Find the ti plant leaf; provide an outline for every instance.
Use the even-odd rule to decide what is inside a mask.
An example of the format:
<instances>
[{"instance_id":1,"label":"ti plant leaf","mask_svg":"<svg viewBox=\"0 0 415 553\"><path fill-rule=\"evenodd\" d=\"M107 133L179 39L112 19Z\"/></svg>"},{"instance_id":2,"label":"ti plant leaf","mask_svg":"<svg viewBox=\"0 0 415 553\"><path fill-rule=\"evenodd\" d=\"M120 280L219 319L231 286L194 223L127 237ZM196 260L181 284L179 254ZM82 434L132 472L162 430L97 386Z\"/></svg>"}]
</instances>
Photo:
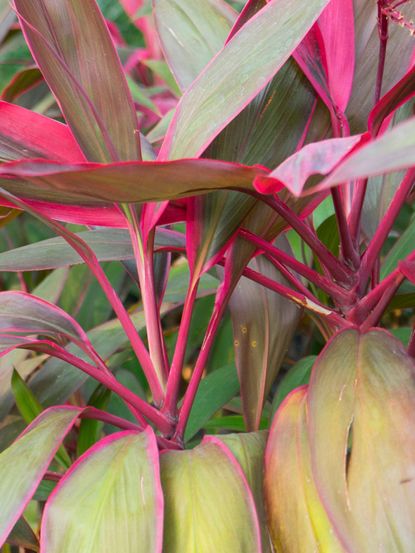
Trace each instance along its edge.
<instances>
[{"instance_id":1,"label":"ti plant leaf","mask_svg":"<svg viewBox=\"0 0 415 553\"><path fill-rule=\"evenodd\" d=\"M72 467L61 480L48 500L42 521L41 538L41 548L44 553L65 553L79 550L85 553L112 553L118 550L127 553L161 553L163 530L163 498L160 482L157 445L153 431L149 427L141 433L127 431L114 434L103 439L85 453Z\"/></svg>"},{"instance_id":2,"label":"ti plant leaf","mask_svg":"<svg viewBox=\"0 0 415 553\"><path fill-rule=\"evenodd\" d=\"M81 410L70 407L56 407L44 411L24 432L12 445L0 454L0 494L3 499L0 517L0 545L2 545L31 498L65 436L70 431Z\"/></svg>"},{"instance_id":3,"label":"ti plant leaf","mask_svg":"<svg viewBox=\"0 0 415 553\"><path fill-rule=\"evenodd\" d=\"M199 156L225 126L262 90L282 66L309 29L327 3L327 0L313 0L305 6L303 2L288 0L272 0L252 18L241 29L208 65L186 91L179 103L160 152L160 159L175 159L186 156ZM270 49L268 44L277 38L274 48Z\"/></svg>"},{"instance_id":4,"label":"ti plant leaf","mask_svg":"<svg viewBox=\"0 0 415 553\"><path fill-rule=\"evenodd\" d=\"M318 491L336 533L347 551L371 552L375 550L394 551L411 551L415 538L413 520L415 513L415 440L413 432L415 421L415 393L414 364L399 341L384 331L375 329L363 334L356 330L347 330L336 336L326 347L314 366L307 397L308 426L313 474Z\"/></svg>"},{"instance_id":5,"label":"ti plant leaf","mask_svg":"<svg viewBox=\"0 0 415 553\"><path fill-rule=\"evenodd\" d=\"M56 97L64 115L87 159L94 161L136 160L141 158L140 143L135 110L122 67L103 17L95 0L76 0L69 2L58 0L41 0L36 6L29 0L16 0L15 6L24 33L33 55L47 82ZM83 21L82 26L75 23Z\"/></svg>"},{"instance_id":6,"label":"ti plant leaf","mask_svg":"<svg viewBox=\"0 0 415 553\"><path fill-rule=\"evenodd\" d=\"M305 415L306 388L302 387L295 390L289 395L276 413L267 445L265 461L265 494L270 533L275 550L287 553L308 553L312 551L328 553L347 553L339 544L318 496L316 488L312 478L307 429Z\"/></svg>"},{"instance_id":7,"label":"ti plant leaf","mask_svg":"<svg viewBox=\"0 0 415 553\"><path fill-rule=\"evenodd\" d=\"M239 282L232 295L229 306L233 325L235 352L235 360L241 387L241 394L244 418L248 430L258 430L264 403L281 365L298 322L301 311L293 302L243 277ZM279 282L285 282L278 270L266 259L262 257L256 257L248 266Z\"/></svg>"},{"instance_id":8,"label":"ti plant leaf","mask_svg":"<svg viewBox=\"0 0 415 553\"><path fill-rule=\"evenodd\" d=\"M210 437L205 440L211 443L223 442L230 450L240 465L246 477L253 494L256 506L261 529L263 553L272 553L266 518L263 486L264 466L264 456L268 433L267 431L221 435L216 437Z\"/></svg>"},{"instance_id":9,"label":"ti plant leaf","mask_svg":"<svg viewBox=\"0 0 415 553\"><path fill-rule=\"evenodd\" d=\"M185 91L209 61L223 46L236 18L236 12L223 0L180 0L173 2L169 0L154 0L154 12L157 31L168 63L181 89Z\"/></svg>"},{"instance_id":10,"label":"ti plant leaf","mask_svg":"<svg viewBox=\"0 0 415 553\"><path fill-rule=\"evenodd\" d=\"M253 496L242 470L228 449L219 443L205 442L191 450L183 451L166 451L161 454L161 475L165 501L165 529L163 553L210 553L217 550L223 553L262 553L260 531Z\"/></svg>"}]
</instances>

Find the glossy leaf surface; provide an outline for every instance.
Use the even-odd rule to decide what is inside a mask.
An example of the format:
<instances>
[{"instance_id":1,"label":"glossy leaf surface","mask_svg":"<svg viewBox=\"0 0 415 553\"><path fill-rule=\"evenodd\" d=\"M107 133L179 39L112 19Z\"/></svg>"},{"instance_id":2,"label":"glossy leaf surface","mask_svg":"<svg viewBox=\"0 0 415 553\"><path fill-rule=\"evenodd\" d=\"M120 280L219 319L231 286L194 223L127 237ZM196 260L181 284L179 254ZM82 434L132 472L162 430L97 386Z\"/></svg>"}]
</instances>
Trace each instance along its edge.
<instances>
[{"instance_id":1,"label":"glossy leaf surface","mask_svg":"<svg viewBox=\"0 0 415 553\"><path fill-rule=\"evenodd\" d=\"M179 104L167 134L160 153L160 159L174 159L186 156L198 156L230 121L261 91L281 67L328 2L324 0L314 0L306 5L302 2L285 0L273 0L246 23L246 24L218 54L209 64L196 80L187 90ZM274 48L269 48L270 41L275 44Z\"/></svg>"},{"instance_id":2,"label":"glossy leaf surface","mask_svg":"<svg viewBox=\"0 0 415 553\"><path fill-rule=\"evenodd\" d=\"M336 531L347 551L369 552L377 549L387 551L410 551L414 540L413 520L415 508L414 480L412 476L415 466L413 426L415 419L415 385L413 360L408 356L401 343L386 332L379 330L372 330L365 334L350 330L337 335L324 350L314 367L308 394L308 416L313 472L319 493ZM348 462L346 456L349 447Z\"/></svg>"},{"instance_id":3,"label":"glossy leaf surface","mask_svg":"<svg viewBox=\"0 0 415 553\"><path fill-rule=\"evenodd\" d=\"M161 475L165 501L165 516L164 553L192 553L196 550L200 553L210 553L217 550L223 553L262 553L258 522L253 498L246 481L241 468L226 448L212 443L204 443L191 450L183 451L169 451L161 454Z\"/></svg>"},{"instance_id":4,"label":"glossy leaf surface","mask_svg":"<svg viewBox=\"0 0 415 553\"><path fill-rule=\"evenodd\" d=\"M158 467L158 453L154 433L148 429L141 433L125 432L114 434L100 441L79 459L65 475L49 498L46 506L42 524L41 541L41 553L59 553L72 552L77 548L85 553L122 551L126 553L161 553L162 543L163 511L163 499L160 483Z\"/></svg>"},{"instance_id":5,"label":"glossy leaf surface","mask_svg":"<svg viewBox=\"0 0 415 553\"><path fill-rule=\"evenodd\" d=\"M25 431L23 435L8 448L0 454L0 493L2 498L2 507L0 515L0 543L2 545L34 493L44 473L48 467L63 439L79 415L80 410L72 407L56 407L43 412Z\"/></svg>"}]
</instances>

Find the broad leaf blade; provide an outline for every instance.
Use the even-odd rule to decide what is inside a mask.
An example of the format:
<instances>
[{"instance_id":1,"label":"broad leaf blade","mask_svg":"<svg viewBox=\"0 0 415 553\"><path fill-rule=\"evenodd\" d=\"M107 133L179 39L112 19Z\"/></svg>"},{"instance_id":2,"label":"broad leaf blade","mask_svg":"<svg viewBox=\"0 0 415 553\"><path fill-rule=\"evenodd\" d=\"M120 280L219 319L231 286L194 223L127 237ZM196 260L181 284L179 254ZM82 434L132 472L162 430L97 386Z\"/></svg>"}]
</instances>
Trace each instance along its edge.
<instances>
[{"instance_id":1,"label":"broad leaf blade","mask_svg":"<svg viewBox=\"0 0 415 553\"><path fill-rule=\"evenodd\" d=\"M186 159L172 162L137 162L108 164L104 165L91 163L87 164L67 165L37 160L6 163L0 166L0 186L19 197L54 203L61 203L91 206L101 206L121 202L135 202L158 201L179 198L223 188L252 190L252 180L258 175L265 174L265 169L258 167L252 167L218 160L198 159ZM2 178L5 176L17 179Z\"/></svg>"},{"instance_id":2,"label":"broad leaf blade","mask_svg":"<svg viewBox=\"0 0 415 553\"><path fill-rule=\"evenodd\" d=\"M413 117L398 125L375 140L368 143L349 156L325 179L318 185L310 189L311 191L322 190L330 187L353 179L379 175L409 168L415 164L415 156L414 152L415 142L415 118Z\"/></svg>"},{"instance_id":3,"label":"broad leaf blade","mask_svg":"<svg viewBox=\"0 0 415 553\"><path fill-rule=\"evenodd\" d=\"M360 135L343 138L335 138L309 144L288 158L275 169L265 177L262 176L256 179L255 184L257 190L264 194L268 194L279 191L283 185L295 196L300 196L309 178L314 175L325 175L329 173L348 155L355 149L364 138Z\"/></svg>"},{"instance_id":4,"label":"broad leaf blade","mask_svg":"<svg viewBox=\"0 0 415 553\"><path fill-rule=\"evenodd\" d=\"M35 5L29 0L16 0L15 4L22 28L35 59L41 69L86 157L94 161L129 160L141 159L140 146L135 110L121 65L107 27L95 0L74 0L70 2L59 0L41 0Z\"/></svg>"},{"instance_id":5,"label":"broad leaf blade","mask_svg":"<svg viewBox=\"0 0 415 553\"><path fill-rule=\"evenodd\" d=\"M24 271L52 269L74 265L84 262L79 255L71 248L63 238L57 237L38 242L0 253L0 271ZM128 231L124 229L97 229L99 230L85 231L76 234L93 250L99 261L121 261L133 259L133 250L130 236ZM184 248L185 244L184 235L174 231L160 229L156 232L155 243L155 248L161 247Z\"/></svg>"},{"instance_id":6,"label":"broad leaf blade","mask_svg":"<svg viewBox=\"0 0 415 553\"><path fill-rule=\"evenodd\" d=\"M233 324L236 365L241 386L241 394L244 418L248 430L258 430L264 403L285 356L300 316L301 312L293 302L271 291L267 290L262 286L243 277L237 285L232 295L229 306ZM280 283L286 283L277 270L267 259L256 257L249 266L264 275Z\"/></svg>"},{"instance_id":7,"label":"broad leaf blade","mask_svg":"<svg viewBox=\"0 0 415 553\"><path fill-rule=\"evenodd\" d=\"M85 333L75 320L61 309L46 301L22 292L12 291L12 292L0 292L0 332L21 335L42 334L56 337L62 335L78 344L81 347L89 351L90 343Z\"/></svg>"},{"instance_id":8,"label":"broad leaf blade","mask_svg":"<svg viewBox=\"0 0 415 553\"><path fill-rule=\"evenodd\" d=\"M227 434L214 437L209 437L205 438L205 442L212 443L223 442L229 449L240 465L244 473L255 500L256 507L261 528L263 553L271 552L270 538L268 532L265 508L263 484L264 470L264 456L268 433L265 431L257 432L234 434Z\"/></svg>"},{"instance_id":9,"label":"broad leaf blade","mask_svg":"<svg viewBox=\"0 0 415 553\"><path fill-rule=\"evenodd\" d=\"M214 55L222 48L236 18L236 12L223 0L178 0L174 2L167 0L154 0L154 7L155 20L158 33L166 59L181 89L185 90L193 81Z\"/></svg>"},{"instance_id":10,"label":"broad leaf blade","mask_svg":"<svg viewBox=\"0 0 415 553\"><path fill-rule=\"evenodd\" d=\"M0 454L0 491L3 501L0 516L0 544L3 544L9 533L20 516L28 502L34 493L43 475L54 456L60 444L80 413L79 409L68 407L56 407L43 412L25 431L23 435L8 448Z\"/></svg>"},{"instance_id":11,"label":"broad leaf blade","mask_svg":"<svg viewBox=\"0 0 415 553\"><path fill-rule=\"evenodd\" d=\"M262 553L258 522L253 498L247 484L241 468L225 447L211 443L204 443L191 450L177 452L169 451L161 455L161 475L165 501L165 518L164 553L192 553L196 550L200 553L209 553L213 551L224 553Z\"/></svg>"},{"instance_id":12,"label":"broad leaf blade","mask_svg":"<svg viewBox=\"0 0 415 553\"><path fill-rule=\"evenodd\" d=\"M286 0L272 0L252 18L244 26L217 55L188 89L180 101L160 152L160 159L172 159L188 156L199 156L219 133L266 85L281 67L309 29L327 3L325 0L314 0L305 6L303 2ZM273 48L268 47L270 43L274 44Z\"/></svg>"},{"instance_id":13,"label":"broad leaf blade","mask_svg":"<svg viewBox=\"0 0 415 553\"><path fill-rule=\"evenodd\" d=\"M112 435L100 441L77 461L61 480L48 500L42 522L41 543L43 553L64 553L80 550L84 553L91 553L96 551L112 553L117 550L129 553L140 551L147 553L161 553L162 545L163 511L163 499L158 468L158 452L154 434L150 428L139 434L132 432L123 432Z\"/></svg>"},{"instance_id":14,"label":"broad leaf blade","mask_svg":"<svg viewBox=\"0 0 415 553\"><path fill-rule=\"evenodd\" d=\"M314 551L344 553L334 536L327 517L321 504L312 477L305 414L306 388L298 388L289 395L279 409L274 419L267 445L265 461L265 494L270 531L275 549L292 553L307 553Z\"/></svg>"},{"instance_id":15,"label":"broad leaf blade","mask_svg":"<svg viewBox=\"0 0 415 553\"><path fill-rule=\"evenodd\" d=\"M309 426L313 472L320 495L337 533L347 549L367 553L376 549L409 551L414 541L414 529L412 523L415 507L414 479L411 475L415 469L413 426L415 419L415 384L413 363L400 342L383 331L373 330L365 334L350 330L342 333L333 339L315 365L308 396ZM350 447L348 464L345 456Z\"/></svg>"}]
</instances>

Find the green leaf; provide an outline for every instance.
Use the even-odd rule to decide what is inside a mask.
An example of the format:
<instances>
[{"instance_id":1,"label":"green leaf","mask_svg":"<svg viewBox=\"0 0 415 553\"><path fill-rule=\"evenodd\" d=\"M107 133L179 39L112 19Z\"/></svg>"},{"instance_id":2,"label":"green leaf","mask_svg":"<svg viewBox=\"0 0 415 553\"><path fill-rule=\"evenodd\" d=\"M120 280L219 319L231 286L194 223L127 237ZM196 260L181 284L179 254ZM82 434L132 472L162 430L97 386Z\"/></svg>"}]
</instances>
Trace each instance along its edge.
<instances>
[{"instance_id":1,"label":"green leaf","mask_svg":"<svg viewBox=\"0 0 415 553\"><path fill-rule=\"evenodd\" d=\"M305 4L298 0L272 0L234 36L232 40L224 47L186 91L179 103L160 153L160 159L175 159L183 157L200 155L218 134L267 84L282 66L314 22L327 3L327 0L314 0Z\"/></svg>"},{"instance_id":2,"label":"green leaf","mask_svg":"<svg viewBox=\"0 0 415 553\"><path fill-rule=\"evenodd\" d=\"M258 430L264 403L266 399L288 349L301 313L300 309L291 301L242 276L234 291L229 304L234 332L235 360L241 387L241 394L244 418L248 430ZM249 267L278 282L286 284L278 270L264 257L257 257L250 262ZM283 249L287 249L286 242L281 243Z\"/></svg>"},{"instance_id":3,"label":"green leaf","mask_svg":"<svg viewBox=\"0 0 415 553\"><path fill-rule=\"evenodd\" d=\"M156 26L166 59L181 89L185 90L189 86L215 54L222 48L236 18L236 13L224 0L177 0L173 2L169 0L154 0L154 11Z\"/></svg>"},{"instance_id":4,"label":"green leaf","mask_svg":"<svg viewBox=\"0 0 415 553\"><path fill-rule=\"evenodd\" d=\"M347 550L369 553L375 550L394 551L411 551L415 538L413 522L415 514L415 438L413 432L415 421L415 387L413 363L401 343L385 331L374 329L364 334L352 329L342 332L333 339L319 357L314 367L308 393L307 406L313 474L319 494L337 533Z\"/></svg>"},{"instance_id":5,"label":"green leaf","mask_svg":"<svg viewBox=\"0 0 415 553\"><path fill-rule=\"evenodd\" d=\"M274 415L286 396L296 388L303 385L308 384L311 373L311 369L315 361L316 357L314 354L303 358L290 368L286 374L284 375L279 384L272 404L272 414Z\"/></svg>"},{"instance_id":6,"label":"green leaf","mask_svg":"<svg viewBox=\"0 0 415 553\"><path fill-rule=\"evenodd\" d=\"M233 364L225 367L215 370L202 380L195 398L189 418L184 437L186 442L191 440L195 435L213 415L231 400L239 392L239 385L236 370Z\"/></svg>"},{"instance_id":7,"label":"green leaf","mask_svg":"<svg viewBox=\"0 0 415 553\"><path fill-rule=\"evenodd\" d=\"M83 263L83 261L73 248L61 237L57 237L37 242L0 253L0 271L19 271L42 270L68 266ZM92 248L99 261L105 261L133 259L133 250L129 233L126 229L109 228L96 230L83 231L76 234ZM161 246L184 247L185 243L184 235L176 232L159 230L156 234L155 243L156 248Z\"/></svg>"},{"instance_id":8,"label":"green leaf","mask_svg":"<svg viewBox=\"0 0 415 553\"><path fill-rule=\"evenodd\" d=\"M389 275L393 270L397 268L399 262L413 252L414 248L415 217L408 227L398 239L392 248L388 253L381 266L381 277L382 279Z\"/></svg>"},{"instance_id":9,"label":"green leaf","mask_svg":"<svg viewBox=\"0 0 415 553\"><path fill-rule=\"evenodd\" d=\"M0 454L0 494L3 499L2 508L0 514L0 546L4 542L16 522L22 513L27 503L34 493L44 473L47 469L61 442L79 415L79 409L68 407L56 407L43 412L26 430L24 434L9 447Z\"/></svg>"},{"instance_id":10,"label":"green leaf","mask_svg":"<svg viewBox=\"0 0 415 553\"><path fill-rule=\"evenodd\" d=\"M204 443L191 450L183 451L168 451L161 454L161 476L165 500L165 528L163 553L209 553L213 552L230 553L258 553L262 552L258 522L253 497L244 477L242 470L227 448L213 443Z\"/></svg>"},{"instance_id":11,"label":"green leaf","mask_svg":"<svg viewBox=\"0 0 415 553\"><path fill-rule=\"evenodd\" d=\"M305 412L306 389L304 387L295 390L289 395L275 416L268 440L265 459L265 477L264 484L269 528L275 550L290 553L308 553L312 551L330 553L346 553L338 543L328 518L320 501L312 476Z\"/></svg>"},{"instance_id":12,"label":"green leaf","mask_svg":"<svg viewBox=\"0 0 415 553\"><path fill-rule=\"evenodd\" d=\"M32 529L24 517L21 517L17 522L7 539L7 543L14 545L20 548L24 548L35 552L39 551L39 542L37 537Z\"/></svg>"},{"instance_id":13,"label":"green leaf","mask_svg":"<svg viewBox=\"0 0 415 553\"><path fill-rule=\"evenodd\" d=\"M105 438L99 442L79 459L61 480L47 503L42 521L42 548L49 553L66 553L78 550L87 553L97 552L112 553L119 551L126 553L134 553L141 551L148 553L161 553L163 530L163 498L160 483L157 446L155 436L148 426L142 433L128 432L121 432Z\"/></svg>"},{"instance_id":14,"label":"green leaf","mask_svg":"<svg viewBox=\"0 0 415 553\"><path fill-rule=\"evenodd\" d=\"M43 408L29 388L16 370L13 371L11 384L17 407L23 418L28 425L30 423L42 412Z\"/></svg>"},{"instance_id":15,"label":"green leaf","mask_svg":"<svg viewBox=\"0 0 415 553\"><path fill-rule=\"evenodd\" d=\"M82 419L79 428L77 443L77 456L79 457L98 441L103 426L102 422L92 419ZM88 401L87 405L103 410L106 410L111 396L111 391L99 385L97 387Z\"/></svg>"},{"instance_id":16,"label":"green leaf","mask_svg":"<svg viewBox=\"0 0 415 553\"><path fill-rule=\"evenodd\" d=\"M40 0L36 6L29 0L16 0L15 5L23 30L34 57L51 89L55 95L68 123L87 158L92 161L136 160L140 158L140 146L135 109L119 59L105 22L95 0L74 0L67 2L60 0Z\"/></svg>"},{"instance_id":17,"label":"green leaf","mask_svg":"<svg viewBox=\"0 0 415 553\"><path fill-rule=\"evenodd\" d=\"M268 432L262 431L242 434L233 434L221 435L214 438L210 437L207 440L214 443L219 440L225 444L230 450L240 465L244 473L254 497L262 534L262 547L263 553L271 553L270 539L267 528L267 523L263 488L264 458L265 448L267 440Z\"/></svg>"}]
</instances>

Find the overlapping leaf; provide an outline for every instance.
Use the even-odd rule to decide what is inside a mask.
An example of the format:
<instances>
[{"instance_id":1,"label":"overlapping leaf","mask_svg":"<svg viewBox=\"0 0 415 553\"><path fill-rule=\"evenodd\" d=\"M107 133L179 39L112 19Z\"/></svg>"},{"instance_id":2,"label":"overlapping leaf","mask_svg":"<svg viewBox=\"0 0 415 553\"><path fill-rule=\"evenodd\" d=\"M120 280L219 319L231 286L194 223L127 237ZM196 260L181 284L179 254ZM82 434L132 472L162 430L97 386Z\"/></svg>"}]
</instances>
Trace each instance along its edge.
<instances>
[{"instance_id":1,"label":"overlapping leaf","mask_svg":"<svg viewBox=\"0 0 415 553\"><path fill-rule=\"evenodd\" d=\"M83 263L82 259L67 243L63 238L57 237L38 242L0 253L0 271L23 271L53 269ZM76 233L93 250L99 261L126 260L133 258L133 250L129 233L124 229L101 229ZM183 234L173 231L161 229L156 233L155 247L184 248L185 243Z\"/></svg>"},{"instance_id":2,"label":"overlapping leaf","mask_svg":"<svg viewBox=\"0 0 415 553\"><path fill-rule=\"evenodd\" d=\"M81 410L70 407L56 407L43 412L25 431L23 435L8 448L0 454L0 492L3 499L0 517L0 544L3 544L13 527L36 490L37 486L65 436L71 428Z\"/></svg>"},{"instance_id":3,"label":"overlapping leaf","mask_svg":"<svg viewBox=\"0 0 415 553\"><path fill-rule=\"evenodd\" d=\"M56 337L62 336L73 341L80 347L86 351L91 351L92 347L85 333L76 321L65 312L52 304L41 299L22 292L10 291L10 292L0 292L0 332L3 334L13 334L19 336L39 334Z\"/></svg>"},{"instance_id":4,"label":"overlapping leaf","mask_svg":"<svg viewBox=\"0 0 415 553\"><path fill-rule=\"evenodd\" d=\"M334 527L346 550L368 553L375 549L389 551L410 551L415 538L412 522L415 510L414 476L415 464L413 427L415 420L415 386L413 361L407 354L400 342L384 331L374 330L364 334L351 330L340 334L327 346L315 365L308 393L308 421L313 472L317 488Z\"/></svg>"},{"instance_id":5,"label":"overlapping leaf","mask_svg":"<svg viewBox=\"0 0 415 553\"><path fill-rule=\"evenodd\" d=\"M165 501L165 529L163 553L169 553L206 553L217 551L224 553L261 553L261 536L254 501L241 468L227 448L208 442L186 451L167 451L161 454L161 476Z\"/></svg>"},{"instance_id":6,"label":"overlapping leaf","mask_svg":"<svg viewBox=\"0 0 415 553\"><path fill-rule=\"evenodd\" d=\"M34 57L51 89L55 95L66 119L85 155L89 160L98 161L131 160L140 159L140 145L135 110L121 65L107 27L95 0L77 0L70 2L59 0L43 0L35 5L29 0L16 0L15 5L24 34Z\"/></svg>"},{"instance_id":7,"label":"overlapping leaf","mask_svg":"<svg viewBox=\"0 0 415 553\"><path fill-rule=\"evenodd\" d=\"M86 553L90 553L98 551L111 553L120 549L126 553L161 553L162 547L163 512L163 498L160 482L157 445L153 431L149 428L138 434L130 431L118 433L103 439L81 457L66 474L55 489L47 503L42 521L41 548L43 553L67 553L78 549Z\"/></svg>"},{"instance_id":8,"label":"overlapping leaf","mask_svg":"<svg viewBox=\"0 0 415 553\"><path fill-rule=\"evenodd\" d=\"M258 430L264 403L285 356L300 316L300 310L294 303L250 280L242 278L237 285L232 295L229 306L233 325L235 352L235 357L241 388L241 395L245 422L248 430ZM258 256L250 263L250 267L273 280L281 283L285 282L278 271L268 260ZM287 247L286 242L282 245Z\"/></svg>"},{"instance_id":9,"label":"overlapping leaf","mask_svg":"<svg viewBox=\"0 0 415 553\"><path fill-rule=\"evenodd\" d=\"M353 0L355 19L355 74L350 102L346 113L353 133L365 132L367 126L367 119L374 104L379 52L379 39L377 3L364 0ZM394 22L390 22L388 32L387 54L383 79L382 94L392 88L403 76L407 71L410 65L414 50L414 42L410 32ZM414 18L414 8L412 2L408 2L400 8L409 21Z\"/></svg>"},{"instance_id":10,"label":"overlapping leaf","mask_svg":"<svg viewBox=\"0 0 415 553\"><path fill-rule=\"evenodd\" d=\"M330 553L346 553L339 544L319 499L312 477L305 413L306 388L298 388L289 395L276 413L267 444L265 463L265 493L270 532L275 549L287 553L308 553L313 550ZM325 452L330 453L331 449Z\"/></svg>"},{"instance_id":11,"label":"overlapping leaf","mask_svg":"<svg viewBox=\"0 0 415 553\"><path fill-rule=\"evenodd\" d=\"M173 159L185 156L199 156L226 125L264 88L285 62L328 2L324 0L314 0L305 6L302 2L273 0L253 17L246 24L218 54L188 89L179 104L160 152L160 159ZM271 42L275 43L274 48L268 48Z\"/></svg>"},{"instance_id":12,"label":"overlapping leaf","mask_svg":"<svg viewBox=\"0 0 415 553\"><path fill-rule=\"evenodd\" d=\"M37 160L5 163L0 168L0 185L5 189L22 198L40 200L46 202L96 206L116 202L137 202L154 201L178 198L224 188L233 188L251 190L253 177L267 172L261 167L251 167L217 160L199 159L184 159L170 162L140 162L118 163L104 165L91 163L72 165L67 165Z\"/></svg>"},{"instance_id":13,"label":"overlapping leaf","mask_svg":"<svg viewBox=\"0 0 415 553\"><path fill-rule=\"evenodd\" d=\"M220 49L224 45L225 41L236 18L236 12L223 0L176 0L172 2L168 0L154 0L154 13L158 34L168 63L181 89L185 90L192 82L210 60Z\"/></svg>"}]
</instances>

